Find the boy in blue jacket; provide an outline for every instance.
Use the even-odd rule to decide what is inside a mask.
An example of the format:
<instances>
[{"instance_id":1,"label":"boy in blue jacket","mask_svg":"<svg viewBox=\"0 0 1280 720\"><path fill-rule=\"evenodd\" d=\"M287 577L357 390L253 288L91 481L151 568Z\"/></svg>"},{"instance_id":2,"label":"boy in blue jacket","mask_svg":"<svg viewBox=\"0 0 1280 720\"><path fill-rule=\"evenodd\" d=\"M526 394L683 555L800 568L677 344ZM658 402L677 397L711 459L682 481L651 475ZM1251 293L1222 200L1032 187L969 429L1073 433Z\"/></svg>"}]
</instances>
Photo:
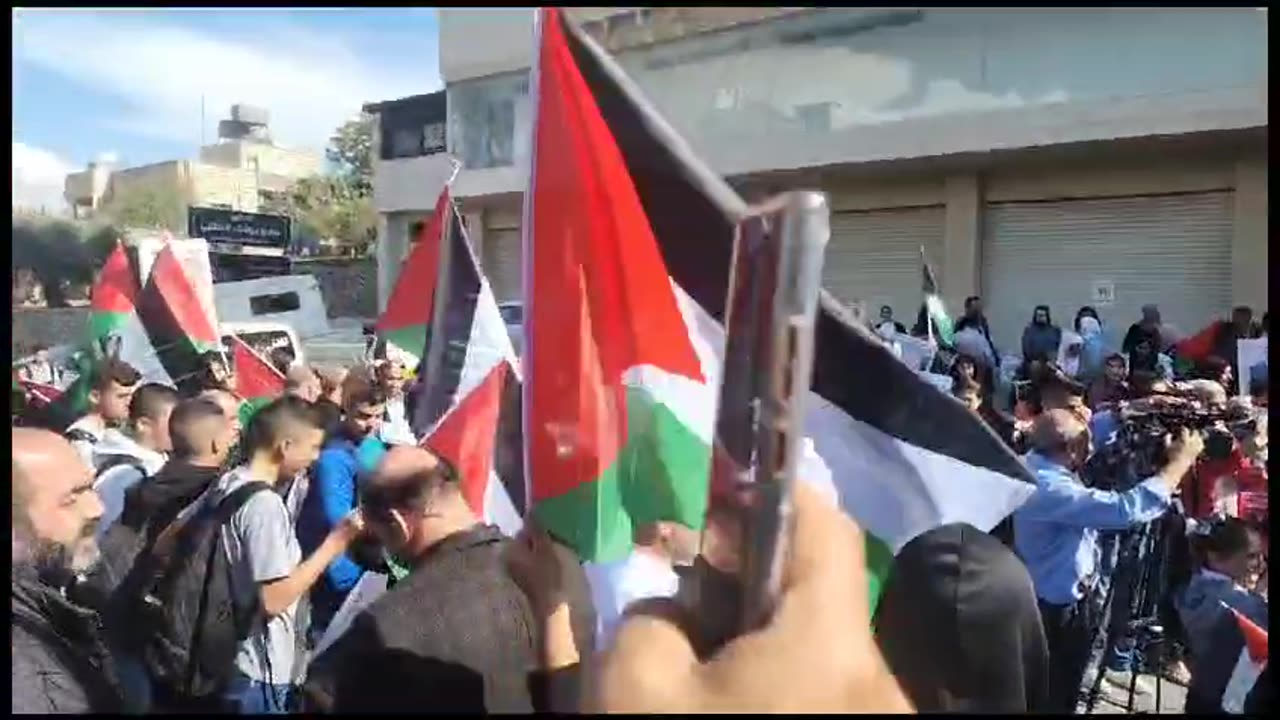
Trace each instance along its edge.
<instances>
[{"instance_id":1,"label":"boy in blue jacket","mask_svg":"<svg viewBox=\"0 0 1280 720\"><path fill-rule=\"evenodd\" d=\"M376 384L357 377L345 384L342 422L326 443L311 472L311 483L298 520L297 531L304 553L312 552L335 526L355 508L358 502L357 479L370 458L380 456L381 441L376 437L385 412L386 395ZM363 568L351 558L350 553L343 553L327 567L321 581L312 589L310 634L314 638L320 637L363 572Z\"/></svg>"}]
</instances>

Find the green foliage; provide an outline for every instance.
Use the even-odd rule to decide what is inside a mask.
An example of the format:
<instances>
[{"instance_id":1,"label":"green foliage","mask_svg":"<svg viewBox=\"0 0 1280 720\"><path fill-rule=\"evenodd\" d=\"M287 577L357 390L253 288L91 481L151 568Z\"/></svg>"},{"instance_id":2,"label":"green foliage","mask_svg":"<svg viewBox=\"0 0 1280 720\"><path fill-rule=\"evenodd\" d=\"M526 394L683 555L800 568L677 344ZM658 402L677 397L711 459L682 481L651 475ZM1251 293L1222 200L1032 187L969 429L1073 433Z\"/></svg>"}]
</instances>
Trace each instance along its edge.
<instances>
[{"instance_id":1,"label":"green foliage","mask_svg":"<svg viewBox=\"0 0 1280 720\"><path fill-rule=\"evenodd\" d=\"M290 216L293 221L295 235L336 243L347 255L362 256L368 253L376 237L377 215L372 202L372 187L373 119L369 115L345 123L336 130L326 154L336 169L329 175L304 178L294 183L287 192L267 203L263 211Z\"/></svg>"},{"instance_id":2,"label":"green foliage","mask_svg":"<svg viewBox=\"0 0 1280 720\"><path fill-rule=\"evenodd\" d=\"M315 176L296 181L284 196L277 199L268 212L290 215L295 224L295 231L301 235L332 240L352 254L361 255L367 253L376 233L376 216L370 196L361 194L343 178L331 176Z\"/></svg>"},{"instance_id":3,"label":"green foliage","mask_svg":"<svg viewBox=\"0 0 1280 720\"><path fill-rule=\"evenodd\" d=\"M363 113L360 118L346 122L336 130L330 141L330 146L326 152L327 159L336 166L338 176L347 181L358 195L369 195L372 191L374 117Z\"/></svg>"}]
</instances>

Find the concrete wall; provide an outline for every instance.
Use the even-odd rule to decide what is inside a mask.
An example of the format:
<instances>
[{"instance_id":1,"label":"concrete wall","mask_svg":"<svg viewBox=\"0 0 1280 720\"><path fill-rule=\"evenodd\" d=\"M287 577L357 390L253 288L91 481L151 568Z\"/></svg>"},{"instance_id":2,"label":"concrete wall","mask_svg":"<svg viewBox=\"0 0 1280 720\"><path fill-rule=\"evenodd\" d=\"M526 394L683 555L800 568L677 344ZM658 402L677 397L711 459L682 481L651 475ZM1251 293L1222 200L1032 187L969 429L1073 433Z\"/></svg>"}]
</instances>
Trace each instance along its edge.
<instances>
[{"instance_id":1,"label":"concrete wall","mask_svg":"<svg viewBox=\"0 0 1280 720\"><path fill-rule=\"evenodd\" d=\"M386 161L374 158L373 167L374 204L376 210L381 213L427 210L432 209L438 196L452 172L452 161L447 153L438 153L432 155Z\"/></svg>"},{"instance_id":2,"label":"concrete wall","mask_svg":"<svg viewBox=\"0 0 1280 720\"><path fill-rule=\"evenodd\" d=\"M294 264L294 274L312 274L317 280L326 308L328 318L346 318L353 317L371 319L376 317L379 312L376 276L377 268L375 262L370 258L352 259L327 258L314 260L297 260Z\"/></svg>"},{"instance_id":3,"label":"concrete wall","mask_svg":"<svg viewBox=\"0 0 1280 720\"><path fill-rule=\"evenodd\" d=\"M12 311L11 357L20 357L31 353L38 344L48 347L78 341L83 337L88 325L90 311L89 307L71 308L20 308L14 307Z\"/></svg>"},{"instance_id":4,"label":"concrete wall","mask_svg":"<svg viewBox=\"0 0 1280 720\"><path fill-rule=\"evenodd\" d=\"M620 52L617 59L670 124L720 173L729 176L768 170L883 161L1122 138L1265 126L1267 122L1267 32L1264 15L1253 8L1196 9L932 10L918 14L836 8ZM442 14L441 65L446 71L452 114L465 93L500 80L494 74L524 67L513 62L531 52L528 15L512 11L458 11ZM480 170L466 152L462 186L480 193L519 191L517 175ZM497 125L493 132L527 139L529 117L521 91L506 89L517 110L514 131ZM456 16L471 41L451 37L447 15ZM483 117L450 123L482 133ZM473 42L480 33L493 33L494 43ZM512 165L519 169L522 159L517 146ZM519 144L505 136L494 141Z\"/></svg>"},{"instance_id":5,"label":"concrete wall","mask_svg":"<svg viewBox=\"0 0 1280 720\"><path fill-rule=\"evenodd\" d=\"M933 260L948 307L960 309L966 296L983 293L981 245L985 207L994 202L1074 199L1233 189L1236 205L1232 255L1233 302L1266 309L1268 301L1268 217L1266 139L1256 134L1232 134L1195 140L1098 143L1048 151L1025 151L1004 155L849 168L753 176L736 179L733 183L744 197L793 189L817 189L827 192L834 212L943 205L945 218L942 257ZM475 218L470 227L519 227L518 194L465 199L466 212Z\"/></svg>"},{"instance_id":6,"label":"concrete wall","mask_svg":"<svg viewBox=\"0 0 1280 720\"><path fill-rule=\"evenodd\" d=\"M181 160L119 170L112 174L104 201L108 201L113 195L139 188L175 191L185 204L206 205L226 205L236 210L255 212L259 209L259 188L255 172L251 170L199 163Z\"/></svg>"},{"instance_id":7,"label":"concrete wall","mask_svg":"<svg viewBox=\"0 0 1280 720\"><path fill-rule=\"evenodd\" d=\"M197 205L229 205L231 209L255 213L259 207L259 183L256 175L251 169L231 168L200 163L190 163L190 169L193 185L193 203Z\"/></svg>"},{"instance_id":8,"label":"concrete wall","mask_svg":"<svg viewBox=\"0 0 1280 720\"><path fill-rule=\"evenodd\" d=\"M320 153L265 144L241 141L228 141L200 147L199 158L202 163L230 168L254 169L257 161L257 168L261 173L296 178L301 178L321 173L324 169L325 157Z\"/></svg>"}]
</instances>

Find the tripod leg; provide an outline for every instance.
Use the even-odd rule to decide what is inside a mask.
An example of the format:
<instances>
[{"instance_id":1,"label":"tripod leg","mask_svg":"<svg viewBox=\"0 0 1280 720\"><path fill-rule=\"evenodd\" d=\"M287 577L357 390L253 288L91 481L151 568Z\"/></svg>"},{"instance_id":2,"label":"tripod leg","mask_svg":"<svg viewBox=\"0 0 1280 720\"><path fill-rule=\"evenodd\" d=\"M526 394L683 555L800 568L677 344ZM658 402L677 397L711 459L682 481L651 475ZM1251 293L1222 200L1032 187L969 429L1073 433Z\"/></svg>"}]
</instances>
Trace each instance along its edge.
<instances>
[{"instance_id":1,"label":"tripod leg","mask_svg":"<svg viewBox=\"0 0 1280 720\"><path fill-rule=\"evenodd\" d=\"M1108 585L1102 608L1101 618L1095 636L1095 641L1098 633L1107 632L1102 654L1097 665L1097 671L1091 685L1086 704L1086 713L1091 714L1096 703L1106 671L1106 663L1115 646L1115 634L1109 631L1110 613L1114 596L1115 582L1111 581Z\"/></svg>"},{"instance_id":2,"label":"tripod leg","mask_svg":"<svg viewBox=\"0 0 1280 720\"><path fill-rule=\"evenodd\" d=\"M1131 715L1134 711L1136 690L1138 675L1137 668L1135 668L1130 670L1129 686L1128 691L1127 707L1126 712Z\"/></svg>"}]
</instances>

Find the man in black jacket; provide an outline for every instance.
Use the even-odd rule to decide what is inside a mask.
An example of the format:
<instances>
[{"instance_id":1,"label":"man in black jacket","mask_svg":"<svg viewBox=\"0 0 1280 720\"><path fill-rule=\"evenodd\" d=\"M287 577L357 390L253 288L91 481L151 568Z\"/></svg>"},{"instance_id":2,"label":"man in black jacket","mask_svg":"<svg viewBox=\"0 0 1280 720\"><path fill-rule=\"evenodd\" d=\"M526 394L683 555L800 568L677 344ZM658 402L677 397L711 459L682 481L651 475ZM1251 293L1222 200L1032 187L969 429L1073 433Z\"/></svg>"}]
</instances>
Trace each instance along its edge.
<instances>
[{"instance_id":1,"label":"man in black jacket","mask_svg":"<svg viewBox=\"0 0 1280 720\"><path fill-rule=\"evenodd\" d=\"M94 530L104 508L93 489L93 477L68 441L46 431L19 428L12 430L12 490L13 524L11 613L12 617L12 709L14 713L118 713L122 708L113 665L103 642L97 615L68 601L62 592L74 576L91 569L99 557Z\"/></svg>"},{"instance_id":2,"label":"man in black jacket","mask_svg":"<svg viewBox=\"0 0 1280 720\"><path fill-rule=\"evenodd\" d=\"M157 474L132 487L126 495L120 522L140 532L146 529L148 540L153 540L186 507L196 500L220 475L220 470L236 441L235 427L219 405L207 399L194 398L181 402L174 410L170 419L170 435L173 447L172 457Z\"/></svg>"},{"instance_id":3,"label":"man in black jacket","mask_svg":"<svg viewBox=\"0 0 1280 720\"><path fill-rule=\"evenodd\" d=\"M386 548L411 569L410 574L358 616L344 636L312 664L304 693L307 709L334 712L393 712L526 713L534 710L529 676L539 668L535 631L538 624L527 597L509 575L504 558L509 542L496 528L480 523L462 495L460 480L451 464L418 447L392 447L361 491L361 508L368 526ZM581 610L591 605L584 577L569 593L575 639L584 657L589 653L594 618Z\"/></svg>"}]
</instances>

